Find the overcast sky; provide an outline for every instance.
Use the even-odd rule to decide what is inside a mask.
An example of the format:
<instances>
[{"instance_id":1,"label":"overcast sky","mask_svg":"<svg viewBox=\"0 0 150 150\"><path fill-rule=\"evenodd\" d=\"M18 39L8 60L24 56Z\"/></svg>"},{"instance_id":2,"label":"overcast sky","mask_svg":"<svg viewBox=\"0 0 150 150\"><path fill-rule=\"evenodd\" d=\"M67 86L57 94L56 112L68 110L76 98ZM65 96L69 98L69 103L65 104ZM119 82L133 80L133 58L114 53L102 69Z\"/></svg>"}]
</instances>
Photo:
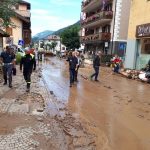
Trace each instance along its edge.
<instances>
[{"instance_id":1,"label":"overcast sky","mask_svg":"<svg viewBox=\"0 0 150 150\"><path fill-rule=\"evenodd\" d=\"M74 23L78 21L80 19L81 1L83 0L25 0L31 3L31 7L32 23L32 35L36 35L35 34L45 30L50 30L55 31L61 28L65 27Z\"/></svg>"}]
</instances>

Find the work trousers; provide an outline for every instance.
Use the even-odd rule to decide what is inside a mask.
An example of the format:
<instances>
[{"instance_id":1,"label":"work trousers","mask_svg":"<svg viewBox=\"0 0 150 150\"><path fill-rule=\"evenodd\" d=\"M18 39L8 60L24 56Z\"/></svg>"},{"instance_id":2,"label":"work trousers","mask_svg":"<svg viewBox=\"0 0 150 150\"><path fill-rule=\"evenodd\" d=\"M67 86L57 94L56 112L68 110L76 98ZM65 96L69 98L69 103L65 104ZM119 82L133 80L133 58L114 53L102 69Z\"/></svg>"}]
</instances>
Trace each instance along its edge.
<instances>
[{"instance_id":1,"label":"work trousers","mask_svg":"<svg viewBox=\"0 0 150 150\"><path fill-rule=\"evenodd\" d=\"M7 66L7 64L3 66L3 73L4 81L6 84L8 79L9 85L12 85L12 73L13 65L12 64L8 64Z\"/></svg>"},{"instance_id":2,"label":"work trousers","mask_svg":"<svg viewBox=\"0 0 150 150\"><path fill-rule=\"evenodd\" d=\"M74 81L76 81L77 83L78 79L78 75L79 65L75 71L75 77Z\"/></svg>"},{"instance_id":3,"label":"work trousers","mask_svg":"<svg viewBox=\"0 0 150 150\"><path fill-rule=\"evenodd\" d=\"M31 70L24 70L23 72L24 78L27 84L27 89L29 89L31 84L31 74L32 74Z\"/></svg>"},{"instance_id":4,"label":"work trousers","mask_svg":"<svg viewBox=\"0 0 150 150\"><path fill-rule=\"evenodd\" d=\"M114 72L116 73L120 73L119 72L120 67L119 64L115 64L114 68Z\"/></svg>"},{"instance_id":5,"label":"work trousers","mask_svg":"<svg viewBox=\"0 0 150 150\"><path fill-rule=\"evenodd\" d=\"M73 84L75 80L75 69L69 69L70 75L70 84Z\"/></svg>"},{"instance_id":6,"label":"work trousers","mask_svg":"<svg viewBox=\"0 0 150 150\"><path fill-rule=\"evenodd\" d=\"M99 66L95 67L94 66L95 73L91 75L91 78L95 77L95 80L97 80L99 73Z\"/></svg>"}]
</instances>

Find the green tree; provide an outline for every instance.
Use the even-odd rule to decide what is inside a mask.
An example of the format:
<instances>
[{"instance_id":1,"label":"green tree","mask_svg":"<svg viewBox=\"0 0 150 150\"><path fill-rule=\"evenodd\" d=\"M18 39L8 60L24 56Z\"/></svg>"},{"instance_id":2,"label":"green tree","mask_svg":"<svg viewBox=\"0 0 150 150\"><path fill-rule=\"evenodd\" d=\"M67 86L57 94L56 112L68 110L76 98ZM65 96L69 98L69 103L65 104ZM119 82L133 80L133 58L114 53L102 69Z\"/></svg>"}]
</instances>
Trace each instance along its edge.
<instances>
[{"instance_id":1,"label":"green tree","mask_svg":"<svg viewBox=\"0 0 150 150\"><path fill-rule=\"evenodd\" d=\"M40 48L44 48L44 46L45 46L43 41L41 41L40 44Z\"/></svg>"},{"instance_id":2,"label":"green tree","mask_svg":"<svg viewBox=\"0 0 150 150\"><path fill-rule=\"evenodd\" d=\"M55 47L56 49L57 44L58 43L54 41L51 43L51 47L53 50L54 52Z\"/></svg>"},{"instance_id":3,"label":"green tree","mask_svg":"<svg viewBox=\"0 0 150 150\"><path fill-rule=\"evenodd\" d=\"M48 50L52 49L52 47L51 43L47 43L46 46L46 50Z\"/></svg>"},{"instance_id":4,"label":"green tree","mask_svg":"<svg viewBox=\"0 0 150 150\"><path fill-rule=\"evenodd\" d=\"M11 26L15 27L14 23L11 22L10 18L14 16L15 15L14 8L20 0L0 0L0 20L1 18L0 25L2 27L6 27Z\"/></svg>"},{"instance_id":5,"label":"green tree","mask_svg":"<svg viewBox=\"0 0 150 150\"><path fill-rule=\"evenodd\" d=\"M69 28L68 28L62 32L61 36L62 42L68 49L73 49L73 50L77 48L77 50L80 46L80 39L79 34L80 26L76 25L77 26L73 26Z\"/></svg>"}]
</instances>

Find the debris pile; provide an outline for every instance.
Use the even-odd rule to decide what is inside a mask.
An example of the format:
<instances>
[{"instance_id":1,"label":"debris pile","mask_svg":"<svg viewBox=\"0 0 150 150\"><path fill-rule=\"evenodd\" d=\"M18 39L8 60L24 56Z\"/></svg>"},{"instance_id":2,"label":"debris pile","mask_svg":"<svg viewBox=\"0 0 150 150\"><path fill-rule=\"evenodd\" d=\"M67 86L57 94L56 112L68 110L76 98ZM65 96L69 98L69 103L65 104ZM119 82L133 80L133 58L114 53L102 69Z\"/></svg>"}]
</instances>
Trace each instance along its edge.
<instances>
[{"instance_id":1,"label":"debris pile","mask_svg":"<svg viewBox=\"0 0 150 150\"><path fill-rule=\"evenodd\" d=\"M123 69L125 70L121 70L120 74L128 78L128 79L132 79L136 80L140 78L139 77L140 71L128 69Z\"/></svg>"}]
</instances>

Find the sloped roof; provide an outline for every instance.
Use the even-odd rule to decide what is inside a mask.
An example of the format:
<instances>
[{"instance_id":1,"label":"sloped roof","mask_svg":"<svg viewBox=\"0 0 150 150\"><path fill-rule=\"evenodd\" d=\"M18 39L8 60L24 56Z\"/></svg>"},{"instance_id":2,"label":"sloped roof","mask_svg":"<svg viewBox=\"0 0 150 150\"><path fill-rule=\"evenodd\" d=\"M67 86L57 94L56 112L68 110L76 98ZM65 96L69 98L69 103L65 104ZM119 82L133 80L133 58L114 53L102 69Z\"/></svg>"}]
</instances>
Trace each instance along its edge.
<instances>
[{"instance_id":1,"label":"sloped roof","mask_svg":"<svg viewBox=\"0 0 150 150\"><path fill-rule=\"evenodd\" d=\"M20 4L29 4L30 6L30 3L23 0L19 1Z\"/></svg>"},{"instance_id":2,"label":"sloped roof","mask_svg":"<svg viewBox=\"0 0 150 150\"><path fill-rule=\"evenodd\" d=\"M26 11L22 10L16 10L14 11L24 17L31 17L31 14L29 10L24 10Z\"/></svg>"},{"instance_id":3,"label":"sloped roof","mask_svg":"<svg viewBox=\"0 0 150 150\"><path fill-rule=\"evenodd\" d=\"M19 4L23 4L27 5L28 8L31 9L31 4L30 3L23 0L19 1Z\"/></svg>"},{"instance_id":4,"label":"sloped roof","mask_svg":"<svg viewBox=\"0 0 150 150\"><path fill-rule=\"evenodd\" d=\"M30 19L28 19L21 15L16 12L15 16L16 14L16 18L17 17L22 20L28 23L30 23Z\"/></svg>"}]
</instances>

